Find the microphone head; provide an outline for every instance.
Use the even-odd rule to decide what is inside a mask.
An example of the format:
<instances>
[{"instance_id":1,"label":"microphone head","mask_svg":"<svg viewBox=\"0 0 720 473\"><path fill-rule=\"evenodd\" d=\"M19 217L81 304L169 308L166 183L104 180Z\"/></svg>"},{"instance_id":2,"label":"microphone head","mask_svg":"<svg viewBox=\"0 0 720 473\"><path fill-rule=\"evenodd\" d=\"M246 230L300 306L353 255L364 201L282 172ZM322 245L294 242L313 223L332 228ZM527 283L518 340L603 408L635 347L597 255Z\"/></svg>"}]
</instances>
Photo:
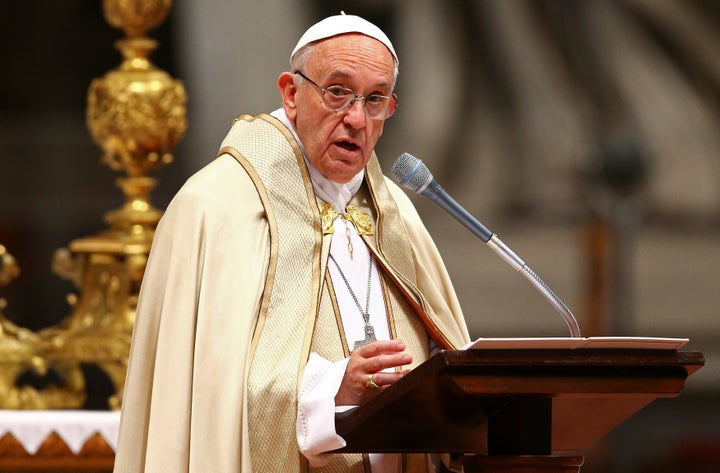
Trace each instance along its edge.
<instances>
[{"instance_id":1,"label":"microphone head","mask_svg":"<svg viewBox=\"0 0 720 473\"><path fill-rule=\"evenodd\" d=\"M402 186L418 193L422 193L431 182L433 177L428 168L423 164L421 160L406 152L400 155L392 166L391 171L395 180Z\"/></svg>"}]
</instances>

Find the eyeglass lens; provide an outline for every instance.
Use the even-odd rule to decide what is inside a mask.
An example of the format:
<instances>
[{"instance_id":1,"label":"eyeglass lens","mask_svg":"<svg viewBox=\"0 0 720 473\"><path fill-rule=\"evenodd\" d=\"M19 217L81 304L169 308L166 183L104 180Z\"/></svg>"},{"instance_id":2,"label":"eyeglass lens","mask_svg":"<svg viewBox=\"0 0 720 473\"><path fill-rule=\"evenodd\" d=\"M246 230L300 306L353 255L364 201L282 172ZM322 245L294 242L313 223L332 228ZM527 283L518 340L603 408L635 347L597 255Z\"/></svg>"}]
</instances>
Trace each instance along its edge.
<instances>
[{"instance_id":1,"label":"eyeglass lens","mask_svg":"<svg viewBox=\"0 0 720 473\"><path fill-rule=\"evenodd\" d=\"M357 99L362 99L364 106L369 117L375 119L386 119L393 115L397 107L397 100L394 95L390 97L377 94L366 96L357 95L353 90L337 85L324 88L319 85L299 71L296 71L296 73L316 87L321 93L323 103L329 110L338 112L347 110L354 104Z\"/></svg>"},{"instance_id":2,"label":"eyeglass lens","mask_svg":"<svg viewBox=\"0 0 720 473\"><path fill-rule=\"evenodd\" d=\"M351 107L357 99L362 99L367 112L370 117L382 119L387 118L394 112L394 98L379 95L361 96L356 94L350 89L339 86L333 86L326 88L323 92L323 101L328 108L334 111L342 111Z\"/></svg>"}]
</instances>

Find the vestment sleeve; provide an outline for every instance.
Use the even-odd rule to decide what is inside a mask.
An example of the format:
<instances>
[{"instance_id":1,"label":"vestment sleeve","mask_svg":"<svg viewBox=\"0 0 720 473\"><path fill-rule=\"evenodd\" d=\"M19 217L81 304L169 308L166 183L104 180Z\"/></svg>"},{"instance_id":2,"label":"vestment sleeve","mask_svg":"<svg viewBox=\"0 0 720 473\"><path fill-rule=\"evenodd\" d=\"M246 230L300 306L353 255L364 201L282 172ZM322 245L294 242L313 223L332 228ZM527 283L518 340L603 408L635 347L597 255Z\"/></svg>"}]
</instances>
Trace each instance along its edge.
<instances>
[{"instance_id":1,"label":"vestment sleeve","mask_svg":"<svg viewBox=\"0 0 720 473\"><path fill-rule=\"evenodd\" d=\"M334 398L337 393L343 378L349 358L333 363L314 352L310 355L303 374L298 399L298 411L296 429L298 445L301 452L308 460L311 467L322 467L330 460L330 454L325 453L345 446L346 442L335 432L335 405Z\"/></svg>"}]
</instances>

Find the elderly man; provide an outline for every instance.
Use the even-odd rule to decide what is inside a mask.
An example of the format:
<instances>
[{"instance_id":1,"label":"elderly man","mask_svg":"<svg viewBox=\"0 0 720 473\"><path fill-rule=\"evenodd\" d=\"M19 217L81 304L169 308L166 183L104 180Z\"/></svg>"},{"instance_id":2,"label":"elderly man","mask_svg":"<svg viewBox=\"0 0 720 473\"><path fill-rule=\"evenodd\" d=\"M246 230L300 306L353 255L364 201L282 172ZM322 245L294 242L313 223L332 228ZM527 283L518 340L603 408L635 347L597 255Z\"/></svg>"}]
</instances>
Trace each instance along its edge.
<instances>
[{"instance_id":1,"label":"elderly man","mask_svg":"<svg viewBox=\"0 0 720 473\"><path fill-rule=\"evenodd\" d=\"M373 151L386 122L398 105L393 91L399 62L392 44L380 28L358 17L344 14L326 18L304 33L291 55L291 71L282 73L277 80L283 107L269 115L238 117L221 146L218 158L190 178L174 198L159 225L141 291L123 403L122 418L115 473L226 473L325 471L342 472L431 471L427 455L364 455L331 453L345 444L333 427L336 407L362 404L426 359L434 348L457 348L468 341L467 329L442 260L407 196L383 175Z\"/></svg>"}]
</instances>

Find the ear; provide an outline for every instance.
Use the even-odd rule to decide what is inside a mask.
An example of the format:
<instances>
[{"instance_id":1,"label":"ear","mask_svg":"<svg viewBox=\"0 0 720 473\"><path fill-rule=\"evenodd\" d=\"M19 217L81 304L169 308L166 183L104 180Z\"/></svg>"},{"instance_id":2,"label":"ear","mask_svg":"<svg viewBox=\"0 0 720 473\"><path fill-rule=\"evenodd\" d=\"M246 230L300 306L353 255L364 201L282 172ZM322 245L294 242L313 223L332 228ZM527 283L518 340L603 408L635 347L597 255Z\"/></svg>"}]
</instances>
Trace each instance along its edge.
<instances>
[{"instance_id":1,"label":"ear","mask_svg":"<svg viewBox=\"0 0 720 473\"><path fill-rule=\"evenodd\" d=\"M288 118L294 123L297 115L297 104L296 100L297 88L295 84L295 79L294 74L287 72L283 72L279 77L277 83L285 112Z\"/></svg>"}]
</instances>

